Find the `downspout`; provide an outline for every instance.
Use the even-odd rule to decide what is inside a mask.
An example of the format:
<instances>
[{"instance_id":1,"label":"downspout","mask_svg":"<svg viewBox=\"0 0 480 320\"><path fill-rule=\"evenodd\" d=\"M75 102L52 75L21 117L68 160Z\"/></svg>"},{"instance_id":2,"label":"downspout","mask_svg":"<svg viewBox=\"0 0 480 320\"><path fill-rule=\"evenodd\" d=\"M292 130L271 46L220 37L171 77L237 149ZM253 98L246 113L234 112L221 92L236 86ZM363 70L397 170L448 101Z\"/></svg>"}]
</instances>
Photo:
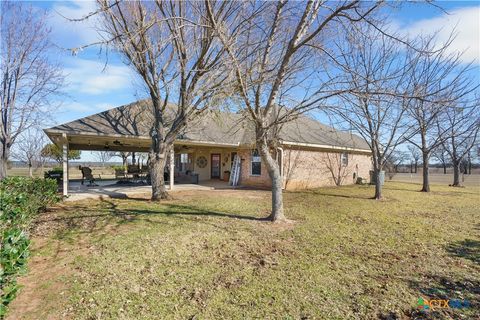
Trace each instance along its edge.
<instances>
[{"instance_id":1,"label":"downspout","mask_svg":"<svg viewBox=\"0 0 480 320\"><path fill-rule=\"evenodd\" d=\"M277 164L278 162L278 155L280 155L280 161L281 165L279 166L281 179L282 179L282 189L285 189L285 183L283 175L283 170L284 164L283 159L284 151L282 147L277 147Z\"/></svg>"}]
</instances>

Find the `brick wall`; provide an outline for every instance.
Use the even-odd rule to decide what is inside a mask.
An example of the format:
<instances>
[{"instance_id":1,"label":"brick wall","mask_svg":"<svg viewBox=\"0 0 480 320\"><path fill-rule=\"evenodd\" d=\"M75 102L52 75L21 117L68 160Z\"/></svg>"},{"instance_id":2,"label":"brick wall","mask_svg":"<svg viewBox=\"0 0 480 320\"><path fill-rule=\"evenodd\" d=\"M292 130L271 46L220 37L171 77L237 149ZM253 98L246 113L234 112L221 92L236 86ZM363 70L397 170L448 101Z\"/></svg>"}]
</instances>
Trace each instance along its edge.
<instances>
[{"instance_id":1,"label":"brick wall","mask_svg":"<svg viewBox=\"0 0 480 320\"><path fill-rule=\"evenodd\" d=\"M283 172L285 188L289 190L313 188L325 186L332 186L336 185L335 180L342 185L351 184L355 183L357 176L368 179L371 166L371 159L370 155L360 154L348 154L348 165L345 166L341 165L341 153L310 150L284 149L284 155ZM267 171L262 161L260 177L251 175L251 150L240 150L238 154L242 158L240 184L246 186L263 187L270 188L271 182Z\"/></svg>"},{"instance_id":2,"label":"brick wall","mask_svg":"<svg viewBox=\"0 0 480 320\"><path fill-rule=\"evenodd\" d=\"M348 165L344 166L341 163L341 153L309 150L304 150L286 149L284 152L284 174L285 188L290 190L295 189L302 189L336 185L335 180L342 185L351 184L355 183L357 176L368 179L371 166L371 155L348 153Z\"/></svg>"},{"instance_id":3,"label":"brick wall","mask_svg":"<svg viewBox=\"0 0 480 320\"><path fill-rule=\"evenodd\" d=\"M267 188L271 186L271 182L266 168L262 160L261 165L261 175L257 176L251 175L251 149L246 149L242 150L238 150L238 154L241 160L241 168L240 185L248 186L261 187Z\"/></svg>"}]
</instances>

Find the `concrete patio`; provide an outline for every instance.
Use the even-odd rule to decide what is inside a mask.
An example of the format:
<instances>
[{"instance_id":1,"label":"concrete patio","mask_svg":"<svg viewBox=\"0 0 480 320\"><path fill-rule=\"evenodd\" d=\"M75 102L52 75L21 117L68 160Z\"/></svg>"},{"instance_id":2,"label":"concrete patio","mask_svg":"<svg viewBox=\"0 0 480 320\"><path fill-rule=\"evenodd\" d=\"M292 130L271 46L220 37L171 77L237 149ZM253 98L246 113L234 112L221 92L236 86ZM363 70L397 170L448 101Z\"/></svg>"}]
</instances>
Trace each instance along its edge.
<instances>
[{"instance_id":1,"label":"concrete patio","mask_svg":"<svg viewBox=\"0 0 480 320\"><path fill-rule=\"evenodd\" d=\"M79 181L71 182L69 186L69 195L64 201L79 201L87 199L116 198L126 198L137 195L151 195L151 185L129 184L119 184L115 183L115 180L101 180L96 182L97 186L92 186L82 185ZM171 192L195 190L233 189L236 187L229 186L228 182L217 180L209 180L200 182L200 184L176 184ZM167 190L170 190L170 186L167 184Z\"/></svg>"}]
</instances>

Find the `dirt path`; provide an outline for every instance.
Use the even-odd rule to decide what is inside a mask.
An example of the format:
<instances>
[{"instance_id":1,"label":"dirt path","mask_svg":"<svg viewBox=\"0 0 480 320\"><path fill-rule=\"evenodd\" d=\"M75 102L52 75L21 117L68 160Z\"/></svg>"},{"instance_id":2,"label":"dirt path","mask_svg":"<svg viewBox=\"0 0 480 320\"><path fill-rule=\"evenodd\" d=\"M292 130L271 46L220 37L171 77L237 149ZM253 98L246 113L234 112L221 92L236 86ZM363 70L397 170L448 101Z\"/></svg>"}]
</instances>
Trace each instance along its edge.
<instances>
[{"instance_id":1,"label":"dirt path","mask_svg":"<svg viewBox=\"0 0 480 320\"><path fill-rule=\"evenodd\" d=\"M74 271L71 266L74 259L80 255L87 255L90 248L84 240L70 245L64 240L56 239L56 234L65 227L64 222L60 217L65 207L62 205L40 215L31 233L32 242L31 249L31 256L28 263L28 270L26 275L20 277L18 281L21 287L15 300L10 304L7 319L63 319L68 318L68 311L66 307L68 300L68 289L67 278Z\"/></svg>"}]
</instances>

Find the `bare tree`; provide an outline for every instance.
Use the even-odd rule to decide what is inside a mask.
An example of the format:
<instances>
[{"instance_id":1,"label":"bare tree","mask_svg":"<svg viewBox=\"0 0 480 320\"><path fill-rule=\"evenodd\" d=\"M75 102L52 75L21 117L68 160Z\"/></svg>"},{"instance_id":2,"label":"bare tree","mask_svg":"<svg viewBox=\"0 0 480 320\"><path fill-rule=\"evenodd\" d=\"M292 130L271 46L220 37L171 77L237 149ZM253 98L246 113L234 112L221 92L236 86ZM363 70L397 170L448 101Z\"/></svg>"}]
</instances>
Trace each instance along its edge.
<instances>
[{"instance_id":1,"label":"bare tree","mask_svg":"<svg viewBox=\"0 0 480 320\"><path fill-rule=\"evenodd\" d=\"M477 98L474 104L469 106L464 104L460 106L446 108L444 120L437 123L441 130L445 131L446 138L442 143L443 147L451 160L453 168L454 174L452 186L460 186L460 168L462 161L475 146L478 142L477 139L480 128L480 110Z\"/></svg>"},{"instance_id":2,"label":"bare tree","mask_svg":"<svg viewBox=\"0 0 480 320\"><path fill-rule=\"evenodd\" d=\"M410 145L407 147L414 165L414 173L417 173L418 167L418 163L422 155L421 154L421 153L417 147L412 145ZM412 174L412 169L411 172Z\"/></svg>"},{"instance_id":3,"label":"bare tree","mask_svg":"<svg viewBox=\"0 0 480 320\"><path fill-rule=\"evenodd\" d=\"M12 157L27 164L29 171L29 177L33 177L33 169L36 169L44 164L45 158L42 153L43 148L46 142L45 139L45 134L40 130L36 128L30 128L29 130L24 132L18 138L17 142L12 150Z\"/></svg>"},{"instance_id":4,"label":"bare tree","mask_svg":"<svg viewBox=\"0 0 480 320\"><path fill-rule=\"evenodd\" d=\"M7 164L12 146L20 135L31 127L40 123L50 113L46 111L53 106L52 98L59 93L64 80L59 66L49 59L48 54L52 49L52 45L49 39L50 31L47 25L45 14L21 2L1 1L0 6L1 41L0 50L1 60L0 64L1 74L0 99L1 106L0 111L0 180L7 176Z\"/></svg>"},{"instance_id":5,"label":"bare tree","mask_svg":"<svg viewBox=\"0 0 480 320\"><path fill-rule=\"evenodd\" d=\"M282 187L283 183L275 153L279 142L279 133L283 124L318 106L328 95L325 84L318 85L319 74L324 70L323 59L318 58L319 48L323 47L322 41L332 35L335 29L346 23L362 20L378 7L378 3L363 3L359 1L347 1L327 3L320 1L297 2L284 0L276 2L243 2L236 12L223 23L214 12L213 1L206 0L209 18L230 58L230 64L234 71L238 94L236 97L243 114L254 128L256 146L265 165L272 183L272 210L268 219L274 221L285 220L283 204Z\"/></svg>"},{"instance_id":6,"label":"bare tree","mask_svg":"<svg viewBox=\"0 0 480 320\"><path fill-rule=\"evenodd\" d=\"M121 54L127 63L139 75L152 101L154 119L150 132L152 139L150 154L150 170L152 185L152 200L168 198L164 180L164 171L168 153L173 147L174 140L185 128L189 122L200 115L215 103L218 97L224 95L228 87L229 74L224 61L224 50L215 37L205 12L206 8L204 2L190 1L167 2L163 1L139 2L141 1L124 2L104 0L97 0L102 20L102 33L105 37L105 43ZM222 21L230 16L237 2L219 2L209 8L217 21ZM176 105L170 104L175 101Z\"/></svg>"},{"instance_id":7,"label":"bare tree","mask_svg":"<svg viewBox=\"0 0 480 320\"><path fill-rule=\"evenodd\" d=\"M351 173L351 169L348 165L348 162L351 161L352 155L347 153L340 153L326 153L324 158L321 160L326 167L332 178L332 179L336 186L341 186L345 180Z\"/></svg>"},{"instance_id":8,"label":"bare tree","mask_svg":"<svg viewBox=\"0 0 480 320\"><path fill-rule=\"evenodd\" d=\"M447 166L449 165L449 161L448 154L444 147L443 148L443 144L442 144L432 151L432 157L436 158L442 165L444 174L447 174Z\"/></svg>"},{"instance_id":9,"label":"bare tree","mask_svg":"<svg viewBox=\"0 0 480 320\"><path fill-rule=\"evenodd\" d=\"M382 199L382 185L379 177L384 168L386 161L399 145L404 141L409 125L404 119L407 99L405 93L408 82L408 71L411 66L410 58L405 49L396 41L377 29L374 25L357 25L358 29L347 32L344 39L339 40L336 45L337 53L333 58L338 68L338 72L341 76L341 81L337 81L335 90L341 92L340 100L333 101L327 111L365 139L371 150L375 183L375 192L374 199Z\"/></svg>"},{"instance_id":10,"label":"bare tree","mask_svg":"<svg viewBox=\"0 0 480 320\"><path fill-rule=\"evenodd\" d=\"M116 153L112 151L97 151L99 152L95 152L94 155L102 164L103 165L117 155L116 154Z\"/></svg>"},{"instance_id":11,"label":"bare tree","mask_svg":"<svg viewBox=\"0 0 480 320\"><path fill-rule=\"evenodd\" d=\"M432 153L446 138L447 126L437 126L437 120L443 116L447 107L458 103L478 87L468 75L471 69L471 64L462 65L460 53L449 54L447 50L451 45L451 39L438 50L435 36L420 39L421 45L424 49L418 56L411 71L411 86L408 90L416 96L408 102L408 116L417 124L408 138L409 142L420 150L422 155L423 177L422 192L430 192L429 175L429 161Z\"/></svg>"},{"instance_id":12,"label":"bare tree","mask_svg":"<svg viewBox=\"0 0 480 320\"><path fill-rule=\"evenodd\" d=\"M390 181L391 180L392 180L394 176L398 173L399 168L408 157L406 153L398 151L389 154L385 161L385 167Z\"/></svg>"}]
</instances>

